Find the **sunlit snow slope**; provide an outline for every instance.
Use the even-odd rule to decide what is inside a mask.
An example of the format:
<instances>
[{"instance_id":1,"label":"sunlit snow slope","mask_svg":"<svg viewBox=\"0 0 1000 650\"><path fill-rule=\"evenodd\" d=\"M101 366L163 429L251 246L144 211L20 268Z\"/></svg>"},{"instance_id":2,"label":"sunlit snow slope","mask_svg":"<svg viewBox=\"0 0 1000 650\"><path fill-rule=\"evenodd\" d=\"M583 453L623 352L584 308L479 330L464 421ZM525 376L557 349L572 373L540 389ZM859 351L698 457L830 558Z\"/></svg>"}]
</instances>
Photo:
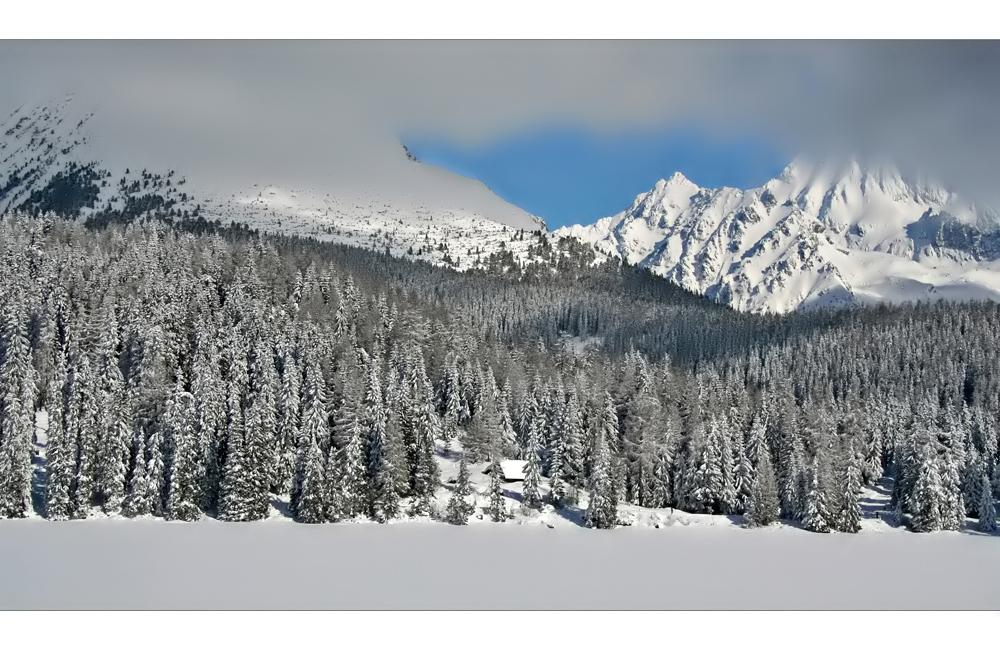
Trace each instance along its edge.
<instances>
[{"instance_id":1,"label":"sunlit snow slope","mask_svg":"<svg viewBox=\"0 0 1000 650\"><path fill-rule=\"evenodd\" d=\"M637 197L627 210L589 226L571 226L553 232L558 237L575 236L591 243L604 255L646 267L685 288L743 311L782 313L805 307L937 299L1000 299L1000 235L993 211L963 202L957 196L925 182L907 182L889 167L863 168L857 162L814 164L797 159L778 177L753 190L700 188L678 172Z\"/></svg>"},{"instance_id":2,"label":"sunlit snow slope","mask_svg":"<svg viewBox=\"0 0 1000 650\"><path fill-rule=\"evenodd\" d=\"M514 238L518 231L546 230L543 221L500 199L483 184L412 160L398 143L376 148L355 165L296 165L295 139L282 149L280 134L259 134L269 147L254 146L258 134L247 132L246 147L190 129L177 132L176 125L149 118L125 118L69 96L60 102L22 106L0 124L0 212L18 209L66 212L84 217L117 212L132 216L159 214L243 223L262 231L306 235L467 268L502 245L517 258L523 256L532 238Z\"/></svg>"}]
</instances>

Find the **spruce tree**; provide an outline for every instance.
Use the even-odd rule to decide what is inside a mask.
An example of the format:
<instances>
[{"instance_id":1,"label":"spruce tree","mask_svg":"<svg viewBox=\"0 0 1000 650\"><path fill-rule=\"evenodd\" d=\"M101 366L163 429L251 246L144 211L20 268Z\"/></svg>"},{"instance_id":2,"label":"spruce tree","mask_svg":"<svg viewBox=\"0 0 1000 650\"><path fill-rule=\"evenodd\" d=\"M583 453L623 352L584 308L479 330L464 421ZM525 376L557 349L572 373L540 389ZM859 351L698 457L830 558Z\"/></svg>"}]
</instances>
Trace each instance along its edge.
<instances>
[{"instance_id":1,"label":"spruce tree","mask_svg":"<svg viewBox=\"0 0 1000 650\"><path fill-rule=\"evenodd\" d=\"M291 354L286 353L281 374L281 385L277 405L277 411L275 456L273 460L274 472L274 486L282 494L290 491L295 469L296 449L299 437L300 415L300 381L298 365Z\"/></svg>"},{"instance_id":2,"label":"spruce tree","mask_svg":"<svg viewBox=\"0 0 1000 650\"><path fill-rule=\"evenodd\" d=\"M842 483L842 504L839 516L839 529L844 532L856 533L861 530L862 511L859 500L862 479L857 460L853 452L853 446L850 446L848 454L848 461L844 471L844 475Z\"/></svg>"},{"instance_id":3,"label":"spruce tree","mask_svg":"<svg viewBox=\"0 0 1000 650\"><path fill-rule=\"evenodd\" d=\"M540 420L535 420L530 428L524 451L525 458L522 494L522 507L535 510L539 509L542 504L540 489L541 477L541 471L539 453L539 426L535 426Z\"/></svg>"},{"instance_id":4,"label":"spruce tree","mask_svg":"<svg viewBox=\"0 0 1000 650\"><path fill-rule=\"evenodd\" d=\"M431 504L440 482L440 471L435 456L435 440L439 435L440 425L433 407L433 398L431 386L426 376L423 356L418 346L414 345L411 353L408 380L409 391L408 414L406 418L410 428L410 446L407 451L410 473L411 515L429 515Z\"/></svg>"},{"instance_id":5,"label":"spruce tree","mask_svg":"<svg viewBox=\"0 0 1000 650\"><path fill-rule=\"evenodd\" d=\"M585 516L586 526L594 528L614 528L617 524L617 499L611 477L610 454L607 442L607 436L617 435L618 421L614 403L609 393L605 392L603 408L594 439L594 449L589 480L590 497Z\"/></svg>"},{"instance_id":6,"label":"spruce tree","mask_svg":"<svg viewBox=\"0 0 1000 650\"><path fill-rule=\"evenodd\" d=\"M197 437L196 424L197 415L192 395L183 389L183 375L179 371L174 390L167 405L167 411L165 415L167 432L172 450L167 493L166 518L187 521L194 521L200 518L199 502L200 498L199 471L200 450Z\"/></svg>"},{"instance_id":7,"label":"spruce tree","mask_svg":"<svg viewBox=\"0 0 1000 650\"><path fill-rule=\"evenodd\" d=\"M739 513L744 514L748 512L754 497L753 493L755 484L757 480L757 474L749 455L740 448L738 451L734 490L735 496L734 510ZM759 450L756 454L760 455Z\"/></svg>"},{"instance_id":8,"label":"spruce tree","mask_svg":"<svg viewBox=\"0 0 1000 650\"><path fill-rule=\"evenodd\" d=\"M486 512L494 522L500 522L504 521L509 517L509 513L503 492L502 471L498 455L494 454L489 469L490 476L489 501Z\"/></svg>"},{"instance_id":9,"label":"spruce tree","mask_svg":"<svg viewBox=\"0 0 1000 650\"><path fill-rule=\"evenodd\" d=\"M72 474L63 432L63 409L61 395L51 400L47 408L48 422L48 429L46 433L46 455L45 468L46 472L45 509L46 517L53 520L67 520L70 513L69 490ZM56 376L64 377L59 384L65 382L65 363L56 372Z\"/></svg>"},{"instance_id":10,"label":"spruce tree","mask_svg":"<svg viewBox=\"0 0 1000 650\"><path fill-rule=\"evenodd\" d=\"M147 499L150 506L151 515L164 516L167 486L166 465L164 454L164 442L161 430L155 425L149 436L146 445L147 446L148 462L146 468L146 477Z\"/></svg>"},{"instance_id":11,"label":"spruce tree","mask_svg":"<svg viewBox=\"0 0 1000 650\"><path fill-rule=\"evenodd\" d=\"M367 512L368 493L367 474L367 465L365 461L365 454L364 431L360 423L355 419L352 424L353 432L343 452L343 462L341 474L341 493L343 516L347 518L353 518Z\"/></svg>"},{"instance_id":12,"label":"spruce tree","mask_svg":"<svg viewBox=\"0 0 1000 650\"><path fill-rule=\"evenodd\" d=\"M917 475L912 494L909 500L909 508L912 515L912 528L917 532L931 532L942 529L942 515L941 511L942 501L942 490L941 479L936 459L930 443L926 441L921 447Z\"/></svg>"},{"instance_id":13,"label":"spruce tree","mask_svg":"<svg viewBox=\"0 0 1000 650\"><path fill-rule=\"evenodd\" d=\"M382 395L379 368L380 360L373 356L368 359L368 378L365 390L364 411L364 427L368 442L368 475L369 479L368 504L369 517L382 523L397 516L399 505L399 498L395 482L395 464L387 428L387 414Z\"/></svg>"},{"instance_id":14,"label":"spruce tree","mask_svg":"<svg viewBox=\"0 0 1000 650\"><path fill-rule=\"evenodd\" d=\"M472 489L470 483L470 477L467 463L464 453L460 461L458 477L451 496L447 505L445 518L448 523L455 525L467 525L469 517L474 513L474 506L468 502L468 497L472 495Z\"/></svg>"},{"instance_id":15,"label":"spruce tree","mask_svg":"<svg viewBox=\"0 0 1000 650\"><path fill-rule=\"evenodd\" d=\"M253 478L246 447L246 426L243 405L243 396L246 390L248 381L245 355L240 345L235 344L229 354L229 376L227 380L225 454L221 470L218 505L218 517L224 521L247 521L252 515L253 486Z\"/></svg>"},{"instance_id":16,"label":"spruce tree","mask_svg":"<svg viewBox=\"0 0 1000 650\"><path fill-rule=\"evenodd\" d=\"M981 501L979 505L979 517L978 530L988 533L995 533L997 529L997 518L993 492L989 475L985 472L985 466L981 475L981 481L982 485L981 492Z\"/></svg>"},{"instance_id":17,"label":"spruce tree","mask_svg":"<svg viewBox=\"0 0 1000 650\"><path fill-rule=\"evenodd\" d=\"M323 456L315 436L303 431L302 437L306 439L307 448L302 462L301 475L296 506L293 512L296 520L303 523L320 523L326 520L328 510L325 496L328 491L325 480Z\"/></svg>"},{"instance_id":18,"label":"spruce tree","mask_svg":"<svg viewBox=\"0 0 1000 650\"><path fill-rule=\"evenodd\" d=\"M145 432L138 428L135 434L135 457L127 493L122 509L122 514L127 517L136 517L150 514L152 505L149 499L150 491L148 487L147 466L145 439Z\"/></svg>"},{"instance_id":19,"label":"spruce tree","mask_svg":"<svg viewBox=\"0 0 1000 650\"><path fill-rule=\"evenodd\" d=\"M777 521L780 513L780 505L777 484L774 471L769 452L765 446L759 450L756 471L756 479L753 484L752 497L745 518L748 526L759 527L767 526Z\"/></svg>"},{"instance_id":20,"label":"spruce tree","mask_svg":"<svg viewBox=\"0 0 1000 650\"><path fill-rule=\"evenodd\" d=\"M809 531L823 533L830 532L830 516L826 504L826 496L819 482L819 459L815 457L808 473L808 490L806 494L802 522L803 526Z\"/></svg>"},{"instance_id":21,"label":"spruce tree","mask_svg":"<svg viewBox=\"0 0 1000 650\"><path fill-rule=\"evenodd\" d=\"M325 518L327 495L330 489L324 477L324 461L319 441L329 438L328 419L325 404L325 389L320 367L317 362L313 362L307 375L303 415L299 447L300 454L297 462L292 507L292 511L297 520L309 523L319 523Z\"/></svg>"},{"instance_id":22,"label":"spruce tree","mask_svg":"<svg viewBox=\"0 0 1000 650\"><path fill-rule=\"evenodd\" d=\"M232 522L249 521L251 514L251 479L245 451L244 437L239 430L231 429L226 441L226 456L222 467L220 489L218 518L222 520Z\"/></svg>"},{"instance_id":23,"label":"spruce tree","mask_svg":"<svg viewBox=\"0 0 1000 650\"><path fill-rule=\"evenodd\" d=\"M79 351L73 356L71 392L68 401L72 416L71 425L67 430L67 438L73 441L74 447L73 477L70 484L70 516L74 519L82 519L87 517L92 504L95 490L95 470L97 462L99 426L97 415L98 409L97 390L88 354Z\"/></svg>"},{"instance_id":24,"label":"spruce tree","mask_svg":"<svg viewBox=\"0 0 1000 650\"><path fill-rule=\"evenodd\" d=\"M274 450L277 444L276 380L271 345L259 343L253 346L246 423L246 449L250 473L250 519L255 520L266 518L270 509L270 488L275 483L276 469Z\"/></svg>"},{"instance_id":25,"label":"spruce tree","mask_svg":"<svg viewBox=\"0 0 1000 650\"><path fill-rule=\"evenodd\" d=\"M31 364L31 350L23 326L23 320L20 307L14 307L7 315L3 330L2 344L5 348L0 366L0 518L25 518L31 507L31 448L34 441L34 412L35 390L34 370Z\"/></svg>"}]
</instances>

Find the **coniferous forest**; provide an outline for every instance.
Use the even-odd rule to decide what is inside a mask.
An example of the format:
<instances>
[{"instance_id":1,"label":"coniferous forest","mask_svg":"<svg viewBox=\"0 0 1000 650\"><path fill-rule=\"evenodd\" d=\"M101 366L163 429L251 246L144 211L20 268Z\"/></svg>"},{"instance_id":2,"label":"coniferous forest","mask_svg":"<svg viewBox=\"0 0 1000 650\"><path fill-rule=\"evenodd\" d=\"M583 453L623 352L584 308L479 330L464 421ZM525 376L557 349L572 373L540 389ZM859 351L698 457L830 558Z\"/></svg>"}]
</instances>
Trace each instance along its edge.
<instances>
[{"instance_id":1,"label":"coniferous forest","mask_svg":"<svg viewBox=\"0 0 1000 650\"><path fill-rule=\"evenodd\" d=\"M594 266L584 249L540 239L532 264L463 274L362 249L230 228L197 228L154 221L86 225L46 216L5 215L0 224L0 517L86 518L96 512L194 521L206 515L230 522L264 519L275 495L287 496L291 514L302 523L431 515L459 525L469 520L469 464L491 462L489 517L498 522L507 516L497 469L504 458L525 460L522 508L580 506L588 527L615 527L620 504L739 516L750 527L789 519L814 532L858 532L863 515L859 496L866 485L889 489L896 522L914 531L995 529L1000 395L1000 304L942 303L803 312L782 317L741 314L699 298L632 266ZM464 450L458 481L444 512L432 501L441 483L438 454L454 442Z\"/></svg>"}]
</instances>

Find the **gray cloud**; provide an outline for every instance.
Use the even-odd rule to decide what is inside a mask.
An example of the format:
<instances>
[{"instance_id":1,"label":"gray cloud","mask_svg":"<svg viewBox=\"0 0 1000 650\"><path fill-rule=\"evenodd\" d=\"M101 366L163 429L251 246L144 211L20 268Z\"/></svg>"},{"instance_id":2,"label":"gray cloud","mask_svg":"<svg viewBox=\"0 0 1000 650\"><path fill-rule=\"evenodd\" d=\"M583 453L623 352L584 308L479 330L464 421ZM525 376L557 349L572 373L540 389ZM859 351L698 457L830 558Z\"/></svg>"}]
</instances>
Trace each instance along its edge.
<instances>
[{"instance_id":1,"label":"gray cloud","mask_svg":"<svg viewBox=\"0 0 1000 650\"><path fill-rule=\"evenodd\" d=\"M276 169L322 168L327 174L373 166L399 133L427 133L471 142L499 137L538 125L569 123L597 130L652 128L694 122L721 135L754 133L773 138L778 148L820 155L839 148L892 158L904 171L928 173L967 193L1000 205L1000 110L1000 45L995 42L780 42L635 41L485 42L448 41L106 42L9 42L0 43L0 108L8 113L20 104L56 98L68 92L101 106L100 116L126 132L135 148L175 150L198 145L206 165L219 169L266 157Z\"/></svg>"}]
</instances>

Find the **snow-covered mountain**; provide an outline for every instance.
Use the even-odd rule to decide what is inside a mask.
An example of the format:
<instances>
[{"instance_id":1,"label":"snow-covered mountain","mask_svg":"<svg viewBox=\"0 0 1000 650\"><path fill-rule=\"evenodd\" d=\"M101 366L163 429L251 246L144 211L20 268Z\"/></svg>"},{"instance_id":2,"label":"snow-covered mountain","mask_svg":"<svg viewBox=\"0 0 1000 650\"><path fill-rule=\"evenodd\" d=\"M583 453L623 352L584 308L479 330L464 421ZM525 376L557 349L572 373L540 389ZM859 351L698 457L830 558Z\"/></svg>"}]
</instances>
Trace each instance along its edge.
<instances>
[{"instance_id":1,"label":"snow-covered mountain","mask_svg":"<svg viewBox=\"0 0 1000 650\"><path fill-rule=\"evenodd\" d=\"M131 217L157 213L247 224L262 231L301 235L370 248L467 269L479 258L502 247L523 258L533 238L515 237L518 231L547 230L542 220L501 199L481 183L416 161L397 142L386 142L355 165L294 165L299 143L247 130L238 151L203 133L204 125L181 129L154 113L133 120L71 96L59 102L22 106L0 124L0 212L18 209L64 212L86 217ZM255 140L269 138L269 147L254 147ZM156 146L149 144L158 135Z\"/></svg>"},{"instance_id":2,"label":"snow-covered mountain","mask_svg":"<svg viewBox=\"0 0 1000 650\"><path fill-rule=\"evenodd\" d=\"M964 202L956 195L925 181L906 181L891 167L861 167L856 161L812 164L800 158L762 187L750 190L700 188L678 172L637 197L629 209L588 226L563 227L553 233L556 237L574 236L593 244L603 255L643 266L685 288L745 311L782 313L805 307L942 299L1000 299L1000 233L994 211Z\"/></svg>"},{"instance_id":3,"label":"snow-covered mountain","mask_svg":"<svg viewBox=\"0 0 1000 650\"><path fill-rule=\"evenodd\" d=\"M519 231L547 231L543 221L500 199L482 183L415 161L397 141L377 141L371 150L338 153L324 163L323 146L297 136L261 132L261 125L238 125L224 138L196 120L175 124L169 115L111 107L68 97L60 102L21 106L0 125L0 213L10 210L54 211L86 218L126 220L151 214L242 223L262 231L301 235L375 249L459 268L505 268L534 259L528 249L538 240ZM592 244L601 256L641 265L690 290L744 311L781 313L804 307L944 298L1000 300L1000 231L994 211L971 204L932 183L907 180L889 167L862 167L856 162L812 164L800 158L762 187L750 190L701 188L678 173L637 197L627 210L589 225L557 229L552 238L574 237Z\"/></svg>"}]
</instances>

